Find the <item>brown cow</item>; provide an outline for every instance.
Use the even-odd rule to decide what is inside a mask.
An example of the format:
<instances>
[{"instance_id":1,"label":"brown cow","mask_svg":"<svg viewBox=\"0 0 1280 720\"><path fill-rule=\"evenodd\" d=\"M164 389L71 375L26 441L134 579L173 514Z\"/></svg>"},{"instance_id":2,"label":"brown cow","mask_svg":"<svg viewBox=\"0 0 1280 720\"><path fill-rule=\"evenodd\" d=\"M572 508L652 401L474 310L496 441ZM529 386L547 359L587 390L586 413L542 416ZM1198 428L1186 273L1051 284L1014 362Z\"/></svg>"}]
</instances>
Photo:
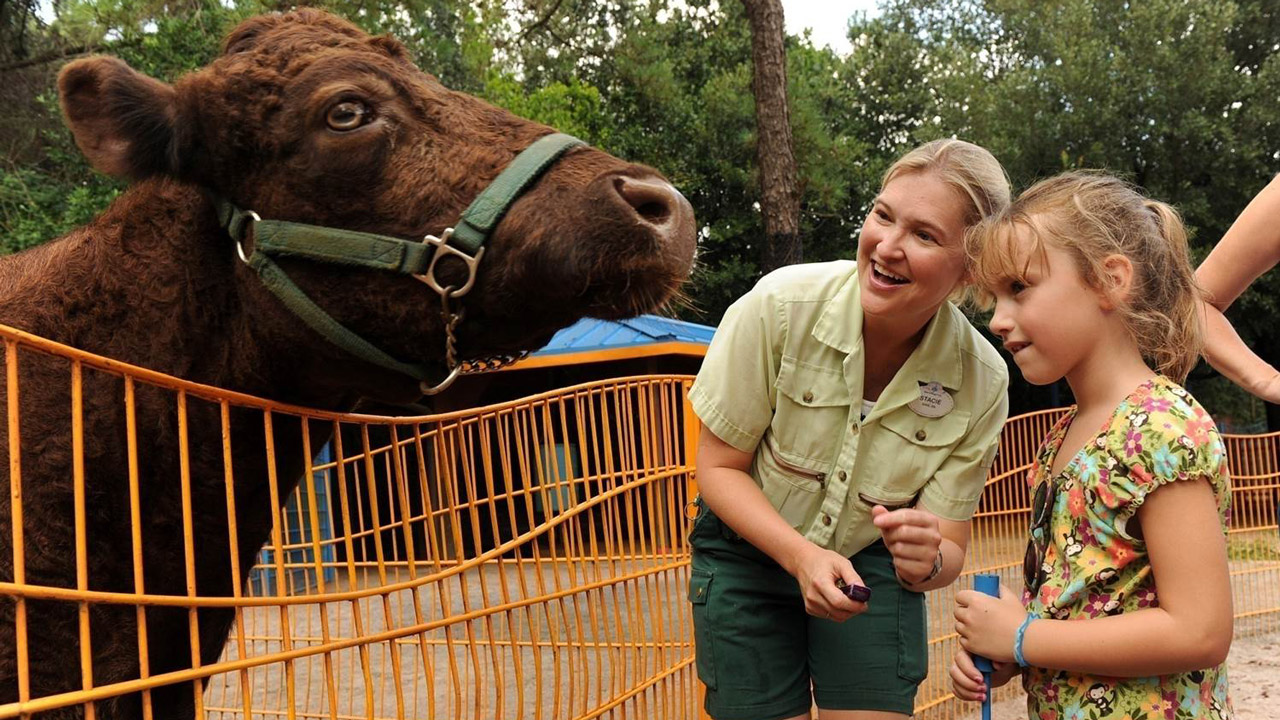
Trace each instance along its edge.
<instances>
[{"instance_id":1,"label":"brown cow","mask_svg":"<svg viewBox=\"0 0 1280 720\"><path fill-rule=\"evenodd\" d=\"M100 56L68 64L59 80L64 113L80 147L97 169L139 181L99 218L61 239L0 261L0 323L104 355L185 378L301 406L348 410L363 397L401 403L421 396L419 379L354 356L301 321L239 255L265 242L249 221L239 249L216 211L219 198L259 217L413 240L444 234L467 206L522 150L553 131L446 88L414 66L396 39L371 36L326 13L306 10L248 20L229 34L222 57L171 86L140 75L118 61ZM465 308L456 343L464 359L533 348L581 316L622 317L663 304L688 273L696 233L690 205L658 173L584 146L569 148L510 208L488 242L471 292L453 302ZM21 441L26 583L76 588L70 376L66 360L21 352ZM230 596L268 537L272 522L261 411L231 410L240 577L231 574L219 407L193 401L188 411L197 586L203 596ZM278 265L327 315L397 361L425 368L429 380L448 374L440 296L416 277L282 253ZM105 373L85 373L83 390L89 589L133 592L123 380ZM173 393L139 386L137 399L146 591L153 594L186 595L177 410ZM83 688L76 604L32 599L26 603L31 699ZM93 686L140 678L135 610L124 604L90 605ZM187 610L150 607L147 613L151 676L192 667ZM282 496L292 490L302 472L302 425L279 415L274 440ZM19 700L14 604L0 601L0 704ZM216 661L234 617L225 609L199 611L200 664ZM184 682L151 691L156 718L189 718L195 713L192 685ZM0 581L14 579L10 493L0 489ZM136 693L97 702L98 718L140 718L143 704ZM461 288L468 276L461 261L444 260L436 273L442 285ZM8 473L8 427L0 422L0 472ZM83 705L49 711L47 717L82 717ZM308 427L315 448L332 429Z\"/></svg>"}]
</instances>

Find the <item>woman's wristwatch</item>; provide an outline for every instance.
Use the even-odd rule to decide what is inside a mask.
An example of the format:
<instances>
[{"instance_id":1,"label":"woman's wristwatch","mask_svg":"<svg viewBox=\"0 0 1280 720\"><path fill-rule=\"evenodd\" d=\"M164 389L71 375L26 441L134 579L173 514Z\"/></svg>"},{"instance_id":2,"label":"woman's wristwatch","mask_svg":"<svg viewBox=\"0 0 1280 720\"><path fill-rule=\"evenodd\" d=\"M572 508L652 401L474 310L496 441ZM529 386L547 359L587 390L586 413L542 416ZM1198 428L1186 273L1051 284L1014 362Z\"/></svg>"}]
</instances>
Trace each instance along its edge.
<instances>
[{"instance_id":1,"label":"woman's wristwatch","mask_svg":"<svg viewBox=\"0 0 1280 720\"><path fill-rule=\"evenodd\" d=\"M898 575L896 566L894 570L896 576L900 584L908 588L920 585L929 582L939 575L943 566L943 554L941 548L939 548L934 564L928 575L921 579L914 582L907 581Z\"/></svg>"}]
</instances>

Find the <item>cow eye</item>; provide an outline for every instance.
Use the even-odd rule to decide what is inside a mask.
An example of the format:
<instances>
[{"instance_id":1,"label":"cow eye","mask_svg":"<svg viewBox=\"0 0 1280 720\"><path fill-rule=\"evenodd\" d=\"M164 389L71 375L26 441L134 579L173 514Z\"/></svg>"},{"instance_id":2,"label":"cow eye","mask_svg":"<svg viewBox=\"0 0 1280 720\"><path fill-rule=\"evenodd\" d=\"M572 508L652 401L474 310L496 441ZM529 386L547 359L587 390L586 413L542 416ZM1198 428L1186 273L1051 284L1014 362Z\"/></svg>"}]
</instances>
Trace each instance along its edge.
<instances>
[{"instance_id":1,"label":"cow eye","mask_svg":"<svg viewBox=\"0 0 1280 720\"><path fill-rule=\"evenodd\" d=\"M356 101L344 101L336 104L329 109L326 118L328 126L335 131L348 131L353 130L367 123L372 118L368 108L364 103Z\"/></svg>"}]
</instances>

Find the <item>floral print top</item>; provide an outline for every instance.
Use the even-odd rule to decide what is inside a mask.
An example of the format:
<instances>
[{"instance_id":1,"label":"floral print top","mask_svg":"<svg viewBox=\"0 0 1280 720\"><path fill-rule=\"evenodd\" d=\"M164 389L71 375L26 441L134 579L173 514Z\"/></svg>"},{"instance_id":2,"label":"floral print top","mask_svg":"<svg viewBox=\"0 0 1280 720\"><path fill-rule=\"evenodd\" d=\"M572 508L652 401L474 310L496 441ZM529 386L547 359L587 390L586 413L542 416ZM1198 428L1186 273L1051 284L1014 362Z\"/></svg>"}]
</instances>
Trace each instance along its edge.
<instances>
[{"instance_id":1,"label":"floral print top","mask_svg":"<svg viewBox=\"0 0 1280 720\"><path fill-rule=\"evenodd\" d=\"M1036 594L1023 593L1028 611L1041 617L1071 620L1112 615L1160 605L1145 542L1126 533L1126 524L1150 492L1172 481L1205 477L1215 492L1222 529L1226 532L1229 509L1229 478L1224 445L1212 419L1198 402L1173 381L1159 375L1136 389L1121 403L1102 430L1052 479L1049 472L1076 411L1073 407L1049 433L1029 473L1030 497L1039 483L1056 482L1043 568L1046 578ZM1192 672L1143 678L1115 678L1029 667L1022 681L1028 693L1029 717L1035 720L1144 720L1221 719L1232 717L1225 664Z\"/></svg>"}]
</instances>

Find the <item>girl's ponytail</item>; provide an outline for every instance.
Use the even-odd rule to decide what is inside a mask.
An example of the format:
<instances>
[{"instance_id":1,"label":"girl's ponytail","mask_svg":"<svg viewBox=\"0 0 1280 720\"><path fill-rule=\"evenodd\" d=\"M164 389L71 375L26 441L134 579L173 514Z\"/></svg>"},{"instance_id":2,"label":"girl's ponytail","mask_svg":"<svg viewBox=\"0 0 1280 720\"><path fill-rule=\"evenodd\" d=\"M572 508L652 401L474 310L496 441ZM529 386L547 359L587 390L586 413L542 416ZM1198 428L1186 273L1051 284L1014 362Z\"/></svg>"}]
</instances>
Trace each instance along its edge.
<instances>
[{"instance_id":1,"label":"girl's ponytail","mask_svg":"<svg viewBox=\"0 0 1280 720\"><path fill-rule=\"evenodd\" d=\"M1198 361L1203 345L1203 324L1199 304L1203 294L1196 281L1192 267L1185 226L1176 210L1163 202L1148 199L1143 203L1152 217L1163 246L1150 253L1142 290L1149 298L1149 302L1135 302L1141 320L1151 324L1151 340L1155 342L1144 349L1161 373L1181 383Z\"/></svg>"}]
</instances>

